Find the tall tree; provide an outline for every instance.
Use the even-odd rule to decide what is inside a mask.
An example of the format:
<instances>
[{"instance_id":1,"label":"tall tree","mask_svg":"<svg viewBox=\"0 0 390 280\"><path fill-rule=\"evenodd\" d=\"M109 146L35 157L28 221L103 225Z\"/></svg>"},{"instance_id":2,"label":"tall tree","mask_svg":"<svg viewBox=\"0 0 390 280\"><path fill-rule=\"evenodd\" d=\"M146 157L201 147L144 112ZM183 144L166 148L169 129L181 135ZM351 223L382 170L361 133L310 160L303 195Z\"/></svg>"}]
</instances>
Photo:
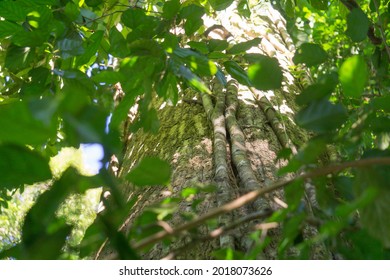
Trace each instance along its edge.
<instances>
[{"instance_id":1,"label":"tall tree","mask_svg":"<svg viewBox=\"0 0 390 280\"><path fill-rule=\"evenodd\" d=\"M386 221L390 196L387 189L389 109L388 82L390 53L386 28L389 16L385 3L342 1L343 7L333 2L309 1L282 1L274 3L252 1L102 1L0 1L2 63L1 67L0 154L3 160L0 182L4 197L20 186L53 178L47 161L63 147L78 146L82 143L100 143L104 150L103 167L96 176L86 177L70 168L54 181L27 214L22 230L22 242L2 254L19 258L60 258L71 229L55 212L71 193L82 193L91 188L102 186L104 207L86 233L82 243L74 248L81 257L110 258L199 258L271 259L284 258L388 258L389 227Z\"/></svg>"}]
</instances>

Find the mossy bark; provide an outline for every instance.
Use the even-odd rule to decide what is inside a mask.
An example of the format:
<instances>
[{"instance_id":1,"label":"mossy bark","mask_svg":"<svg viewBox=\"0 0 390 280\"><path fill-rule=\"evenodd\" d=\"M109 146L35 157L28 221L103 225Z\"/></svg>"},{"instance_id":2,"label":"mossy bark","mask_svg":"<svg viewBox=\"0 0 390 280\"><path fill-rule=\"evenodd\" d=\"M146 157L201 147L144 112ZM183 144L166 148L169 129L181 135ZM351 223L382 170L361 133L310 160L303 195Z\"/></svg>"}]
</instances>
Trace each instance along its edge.
<instances>
[{"instance_id":1,"label":"mossy bark","mask_svg":"<svg viewBox=\"0 0 390 280\"><path fill-rule=\"evenodd\" d=\"M236 42L251 39L262 34L262 41L255 51L277 57L284 72L283 89L273 91L261 92L238 85L235 81L229 82L226 88L217 83L212 83L213 98L205 94L200 95L191 90L186 93L185 100L197 98L196 102L181 102L175 106L160 106L158 112L160 127L159 133L154 135L140 131L130 135L126 141L127 147L119 177L124 177L144 156L157 156L171 163L172 169L171 183L168 187L154 186L140 189L123 182L122 191L126 199L136 199L136 203L122 228L133 240L137 240L137 219L151 207L162 200L179 196L185 187L215 185L217 191L209 193L199 193L190 198L182 199L173 212L170 219L164 222L167 227L172 228L186 222L186 219L200 215L235 198L253 189L258 188L278 179L277 170L286 163L277 159L277 153L282 149L288 147L295 152L307 139L308 135L294 124L294 116L297 106L294 101L300 86L289 72L294 45L285 28L285 23L280 14L267 4L259 4L252 7L252 16L247 20L240 18L241 24L238 24L237 16L234 12L229 16L221 13L213 20L217 23L223 23ZM193 232L187 232L173 239L169 245L161 242L139 253L145 259L175 258L180 259L210 259L215 257L213 251L229 248L246 253L259 241L249 237L255 223L261 223L264 217L257 219L256 213L260 210L277 210L284 206L284 194L281 189L259 199L251 206L228 213L212 223L205 224ZM255 258L278 259L277 249L280 235L280 225L275 228L265 228L263 224L259 239L265 241L267 236L272 236L265 249ZM228 232L215 238L205 238L217 227L231 225L245 217L250 217L247 222L229 228ZM314 245L310 257L316 259L328 257L325 247ZM303 230L307 238L316 234L316 228L308 227ZM98 257L105 258L112 256L108 248ZM195 201L202 201L197 207L193 207Z\"/></svg>"}]
</instances>

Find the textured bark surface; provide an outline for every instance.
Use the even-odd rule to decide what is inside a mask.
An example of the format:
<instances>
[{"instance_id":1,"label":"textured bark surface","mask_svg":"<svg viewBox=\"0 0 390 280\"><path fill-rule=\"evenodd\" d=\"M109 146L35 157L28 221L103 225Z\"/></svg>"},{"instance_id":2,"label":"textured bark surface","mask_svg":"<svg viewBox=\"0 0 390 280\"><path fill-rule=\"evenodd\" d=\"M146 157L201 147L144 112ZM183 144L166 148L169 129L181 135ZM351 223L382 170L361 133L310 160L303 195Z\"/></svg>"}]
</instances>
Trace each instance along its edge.
<instances>
[{"instance_id":1,"label":"textured bark surface","mask_svg":"<svg viewBox=\"0 0 390 280\"><path fill-rule=\"evenodd\" d=\"M261 37L261 45L249 51L264 54L277 58L284 72L283 86L281 90L262 92L239 85L232 80L225 89L219 83L212 83L210 87L214 96L200 95L189 89L185 94L186 101L197 97L197 102L182 102L175 106L160 106L158 113L160 124L160 132L155 135L140 132L130 135L127 144L125 158L118 177L125 176L138 161L146 156L157 156L171 163L173 172L170 187L152 187L137 189L127 183L123 183L123 193L127 199L137 198L136 205L122 229L136 238L137 216L163 198L177 197L185 187L211 184L216 186L216 192L200 194L191 199L200 198L204 201L194 210L190 198L181 203L165 226L173 228L185 222L184 214L197 216L229 201L255 188L260 188L277 179L276 172L285 163L277 159L276 154L283 148L290 147L294 153L307 138L305 133L294 125L293 118L297 107L294 103L294 96L301 86L290 73L291 59L295 48L286 30L284 18L267 3L253 5L251 19L241 18L234 10L234 5L227 10L218 14L216 18L205 20L208 25L222 25L231 33L234 43ZM210 259L214 250L227 247L246 252L258 241L248 237L254 226L263 220L255 218L257 211L268 209L275 210L285 206L282 191L276 191L247 206L220 217L216 224L204 225L194 233L186 233L168 246L159 244L140 254L146 259L176 258L181 259ZM269 229L263 226L260 238L263 242L268 234L273 238L259 258L273 259L277 257L276 247L281 228L270 225ZM200 242L194 242L193 236L201 238L217 227L231 224L245 217L252 220L238 226L216 239L205 238ZM315 259L328 257L322 246L314 246L310 257ZM316 233L316 228L305 228L303 234L309 237ZM99 257L104 258L113 257L107 248ZM187 245L187 249L180 249Z\"/></svg>"}]
</instances>

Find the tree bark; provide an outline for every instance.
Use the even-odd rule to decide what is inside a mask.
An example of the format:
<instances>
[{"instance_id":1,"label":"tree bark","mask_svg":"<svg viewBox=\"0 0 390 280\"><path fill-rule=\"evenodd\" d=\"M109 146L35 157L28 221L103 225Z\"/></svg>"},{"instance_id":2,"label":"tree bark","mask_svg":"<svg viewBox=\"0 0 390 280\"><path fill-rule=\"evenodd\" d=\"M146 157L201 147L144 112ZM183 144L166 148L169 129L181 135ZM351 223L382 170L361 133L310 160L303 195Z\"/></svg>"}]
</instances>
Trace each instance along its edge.
<instances>
[{"instance_id":1,"label":"tree bark","mask_svg":"<svg viewBox=\"0 0 390 280\"><path fill-rule=\"evenodd\" d=\"M192 90L185 90L183 100L197 100L193 102L180 102L175 106L160 106L158 113L160 124L159 134L153 135L140 131L130 135L126 142L124 161L119 172L119 177L124 177L144 156L157 156L171 163L172 169L171 183L169 187L155 186L140 189L123 182L122 191L126 199L136 198L136 203L122 229L132 240L139 241L139 232L148 228L139 228L137 220L142 218L143 214L163 200L167 202L175 197L179 197L182 190L188 187L197 187L204 191L208 185L215 186L216 192L201 192L182 200L171 214L171 218L160 222L154 229L169 231L193 218L203 214L236 198L255 189L263 188L268 184L278 179L276 172L286 162L277 158L277 153L284 148L290 148L294 154L309 137L306 133L294 124L294 114L297 109L294 99L301 86L290 72L290 68L295 47L285 28L285 20L268 2L251 6L252 16L246 19L236 14L234 5L225 11L218 13L215 18L207 20L209 25L216 24L224 26L232 37L233 42L239 42L261 37L261 44L249 51L276 57L284 72L283 88L279 90L263 92L240 85L231 78L226 88L216 82L211 82L212 97L206 94L199 94ZM278 259L277 247L280 241L281 224L264 223L265 219L275 210L286 207L283 190L279 189L260 198L251 204L220 216L213 222L204 224L194 231L185 232L175 237L170 245L160 242L139 252L144 259L209 259L217 257L213 252L229 248L246 254L253 251L255 246L265 247L253 258ZM312 259L328 258L326 249L320 244L314 246L310 256ZM315 226L308 226L303 230L305 239L317 233ZM107 247L99 254L99 258L112 258L116 255ZM254 232L260 233L256 235L249 236ZM200 200L200 205L193 206ZM292 250L289 254L296 254Z\"/></svg>"}]
</instances>

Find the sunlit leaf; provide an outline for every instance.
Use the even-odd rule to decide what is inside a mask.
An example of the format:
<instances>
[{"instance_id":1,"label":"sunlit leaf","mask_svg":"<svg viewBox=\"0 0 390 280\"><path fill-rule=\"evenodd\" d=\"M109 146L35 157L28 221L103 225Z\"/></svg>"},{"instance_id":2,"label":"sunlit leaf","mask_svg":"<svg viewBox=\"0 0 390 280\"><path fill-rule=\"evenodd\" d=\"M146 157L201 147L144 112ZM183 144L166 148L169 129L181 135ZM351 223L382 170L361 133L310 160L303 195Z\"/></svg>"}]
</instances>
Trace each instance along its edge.
<instances>
[{"instance_id":1,"label":"sunlit leaf","mask_svg":"<svg viewBox=\"0 0 390 280\"><path fill-rule=\"evenodd\" d=\"M193 73L188 68L184 66L180 66L178 70L178 74L179 76L184 78L188 83L189 85L198 90L205 93L211 94L211 92L210 90L200 78Z\"/></svg>"},{"instance_id":2,"label":"sunlit leaf","mask_svg":"<svg viewBox=\"0 0 390 280\"><path fill-rule=\"evenodd\" d=\"M343 91L346 96L356 98L360 97L364 89L367 82L368 76L368 71L367 66L364 60L361 56L356 55L349 58L342 64L339 70L339 78Z\"/></svg>"},{"instance_id":3,"label":"sunlit leaf","mask_svg":"<svg viewBox=\"0 0 390 280\"><path fill-rule=\"evenodd\" d=\"M195 73L202 76L210 76L216 74L217 70L217 65L216 67L215 63L210 60L205 56L199 53L193 51L189 49L179 48L178 48L174 50L174 55L175 55L184 63L185 63L188 68Z\"/></svg>"}]
</instances>

